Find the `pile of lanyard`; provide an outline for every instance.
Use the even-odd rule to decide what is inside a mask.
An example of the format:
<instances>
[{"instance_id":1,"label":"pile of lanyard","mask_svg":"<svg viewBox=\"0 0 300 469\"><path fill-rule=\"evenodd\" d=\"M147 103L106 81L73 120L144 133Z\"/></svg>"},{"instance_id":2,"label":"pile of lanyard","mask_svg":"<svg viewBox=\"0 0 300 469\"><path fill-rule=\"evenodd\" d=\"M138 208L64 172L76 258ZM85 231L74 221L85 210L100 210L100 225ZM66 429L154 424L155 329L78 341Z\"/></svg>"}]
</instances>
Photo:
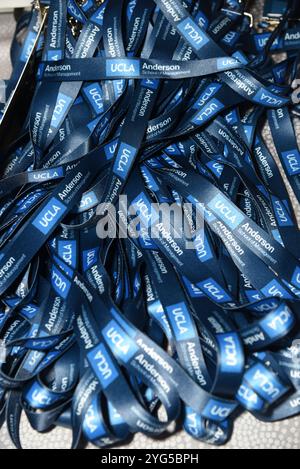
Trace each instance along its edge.
<instances>
[{"instance_id":1,"label":"pile of lanyard","mask_svg":"<svg viewBox=\"0 0 300 469\"><path fill-rule=\"evenodd\" d=\"M195 439L219 446L229 441L235 417L245 410L264 422L274 422L300 414L299 300L300 296L300 234L283 177L263 136L263 128L268 122L276 150L293 191L300 201L300 157L295 130L300 111L292 86L298 76L300 24L289 19L295 2L287 2L281 19L272 31L254 28L243 1L195 0L54 0L41 2L45 16L36 8L20 18L11 50L13 69L11 79L1 83L3 123L24 67L33 62L31 77L32 97L22 126L1 156L0 207L0 337L5 354L0 367L1 424L6 421L12 441L20 449L20 418L24 412L35 431L44 432L59 424L72 429L72 448L77 448L83 438L101 448L118 443L139 432L154 438L167 431L171 423L177 422ZM190 228L189 237L178 224L165 225L163 214L171 204L176 205ZM115 206L119 224L113 237L101 237L98 232L112 220L107 215L110 206ZM136 219L127 211L127 205L136 208L140 230L138 237L121 235L131 230ZM165 208L159 214L153 203ZM18 117L18 107L11 110Z\"/></svg>"}]
</instances>

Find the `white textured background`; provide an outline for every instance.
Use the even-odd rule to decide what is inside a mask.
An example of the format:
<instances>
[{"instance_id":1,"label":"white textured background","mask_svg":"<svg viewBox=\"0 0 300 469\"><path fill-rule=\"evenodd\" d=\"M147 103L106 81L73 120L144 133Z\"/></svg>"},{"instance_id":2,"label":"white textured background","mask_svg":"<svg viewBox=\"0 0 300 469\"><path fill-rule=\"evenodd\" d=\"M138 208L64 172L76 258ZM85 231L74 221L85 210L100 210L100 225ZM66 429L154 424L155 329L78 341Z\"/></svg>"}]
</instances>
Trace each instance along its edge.
<instances>
[{"instance_id":1,"label":"white textured background","mask_svg":"<svg viewBox=\"0 0 300 469\"><path fill-rule=\"evenodd\" d=\"M233 436L230 442L220 449L300 449L300 417L279 423L269 424L265 424L258 421L249 414L245 414L235 422L235 428ZM71 438L70 431L58 428L47 434L40 435L32 431L25 418L22 422L21 434L24 448L47 449L64 449L70 447ZM128 445L120 447L120 449L139 448L152 450L159 449L212 449L212 447L207 445L202 444L194 440L183 432L179 432L166 439L153 440L142 435L136 435L132 442ZM14 21L12 15L4 14L0 16L0 78L7 78L10 72L9 51L10 39L14 29ZM6 429L4 427L0 432L0 449L8 449L12 448ZM266 130L266 137L270 146L272 145L268 130ZM295 207L297 212L300 216L299 208L295 202ZM290 197L295 201L292 192ZM88 449L94 449L90 445Z\"/></svg>"}]
</instances>

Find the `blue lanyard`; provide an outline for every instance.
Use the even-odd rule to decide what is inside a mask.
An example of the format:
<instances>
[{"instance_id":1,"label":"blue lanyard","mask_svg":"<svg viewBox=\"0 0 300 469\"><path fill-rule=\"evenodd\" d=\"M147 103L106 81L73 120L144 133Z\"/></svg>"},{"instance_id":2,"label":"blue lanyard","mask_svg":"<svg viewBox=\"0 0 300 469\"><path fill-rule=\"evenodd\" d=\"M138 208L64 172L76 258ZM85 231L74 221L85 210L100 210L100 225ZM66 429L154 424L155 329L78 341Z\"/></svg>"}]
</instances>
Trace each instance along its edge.
<instances>
[{"instance_id":1,"label":"blue lanyard","mask_svg":"<svg viewBox=\"0 0 300 469\"><path fill-rule=\"evenodd\" d=\"M57 424L72 429L72 448L77 449L82 438L101 448L124 442L137 432L156 437L164 433L172 422L180 421L185 431L195 439L220 447L231 437L234 420L241 410L250 412L258 419L270 423L300 414L300 390L298 349L300 316L297 306L300 293L299 230L287 189L274 154L265 142L263 130L267 122L286 177L299 200L300 155L296 135L298 107L291 96L292 82L297 79L299 31L292 9L281 10L281 19L273 31L258 31L251 23L243 1L183 2L179 0L93 1L55 0L44 3L47 27L42 27L41 13L34 8L19 20L11 50L13 70L10 80L0 81L1 136L10 131L1 147L0 214L0 336L6 351L6 362L0 365L0 409L15 447L21 448L20 422L23 411L36 431L45 432ZM22 122L13 132L9 116L18 115L26 82L19 75L30 76L32 93L29 109L22 109ZM288 55L280 64L272 57L283 50Z\"/></svg>"}]
</instances>

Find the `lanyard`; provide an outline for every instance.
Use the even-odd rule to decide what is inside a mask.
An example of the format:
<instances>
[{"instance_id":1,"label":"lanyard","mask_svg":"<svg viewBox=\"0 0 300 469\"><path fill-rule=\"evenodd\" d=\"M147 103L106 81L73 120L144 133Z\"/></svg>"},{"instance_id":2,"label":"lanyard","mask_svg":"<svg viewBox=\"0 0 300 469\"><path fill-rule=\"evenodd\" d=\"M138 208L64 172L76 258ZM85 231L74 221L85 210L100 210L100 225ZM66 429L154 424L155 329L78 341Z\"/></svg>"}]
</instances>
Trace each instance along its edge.
<instances>
[{"instance_id":1,"label":"lanyard","mask_svg":"<svg viewBox=\"0 0 300 469\"><path fill-rule=\"evenodd\" d=\"M242 1L115 0L97 1L55 0L43 3L47 16L47 26L40 31L41 13L35 8L19 20L11 50L13 69L10 79L0 82L1 111L18 112L16 101L9 98L19 90L18 78L26 66L31 65L33 95L23 123L0 156L0 336L7 358L0 366L0 409L15 447L21 448L20 423L23 411L36 431L47 432L56 424L72 429L72 448L78 448L81 437L101 448L121 443L137 432L156 437L164 433L172 422L180 421L185 431L195 439L220 447L230 439L235 418L241 410L250 412L258 419L270 423L300 414L299 343L300 252L299 231L290 198L275 156L264 139L264 128L267 123L285 175L299 200L300 157L296 134L298 110L291 91L299 66L299 29L288 8L273 31L257 31ZM288 55L280 64L273 56L282 51ZM23 43L19 43L20 32L25 32Z\"/></svg>"}]
</instances>

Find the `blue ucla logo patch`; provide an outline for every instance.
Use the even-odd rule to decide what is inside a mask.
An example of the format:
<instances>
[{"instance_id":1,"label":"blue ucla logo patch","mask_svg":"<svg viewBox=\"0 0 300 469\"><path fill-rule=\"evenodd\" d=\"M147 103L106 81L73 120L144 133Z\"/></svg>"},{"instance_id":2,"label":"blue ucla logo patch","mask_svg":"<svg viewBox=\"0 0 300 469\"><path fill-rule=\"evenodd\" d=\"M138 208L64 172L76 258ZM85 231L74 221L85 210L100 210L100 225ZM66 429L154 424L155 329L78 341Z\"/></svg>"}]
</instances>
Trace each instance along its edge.
<instances>
[{"instance_id":1,"label":"blue ucla logo patch","mask_svg":"<svg viewBox=\"0 0 300 469\"><path fill-rule=\"evenodd\" d=\"M258 395L249 387L245 381L244 381L241 386L238 392L237 397L238 401L247 409L251 411L260 411L264 406L264 401L258 397Z\"/></svg>"},{"instance_id":2,"label":"blue ucla logo patch","mask_svg":"<svg viewBox=\"0 0 300 469\"><path fill-rule=\"evenodd\" d=\"M194 104L193 108L198 109L202 108L220 89L223 86L217 83L211 83L206 89L200 96L196 103Z\"/></svg>"},{"instance_id":3,"label":"blue ucla logo patch","mask_svg":"<svg viewBox=\"0 0 300 469\"><path fill-rule=\"evenodd\" d=\"M58 200L56 198L52 198L45 207L39 214L33 222L32 224L41 232L46 235L51 231L62 217L68 208Z\"/></svg>"},{"instance_id":4,"label":"blue ucla logo patch","mask_svg":"<svg viewBox=\"0 0 300 469\"><path fill-rule=\"evenodd\" d=\"M126 363L131 360L138 350L138 348L126 334L122 329L117 323L116 321L112 320L108 325L102 332L102 334L106 342L115 355L117 355L120 359Z\"/></svg>"},{"instance_id":5,"label":"blue ucla logo patch","mask_svg":"<svg viewBox=\"0 0 300 469\"><path fill-rule=\"evenodd\" d=\"M136 211L139 218L146 227L148 227L155 222L158 218L158 214L152 209L151 204L144 193L142 193L132 202L132 206Z\"/></svg>"},{"instance_id":6,"label":"blue ucla logo patch","mask_svg":"<svg viewBox=\"0 0 300 469\"><path fill-rule=\"evenodd\" d=\"M191 20L191 19L187 18L180 23L179 23L177 27L181 33L187 41L192 47L198 51L207 44L209 40L206 34Z\"/></svg>"},{"instance_id":7,"label":"blue ucla logo patch","mask_svg":"<svg viewBox=\"0 0 300 469\"><path fill-rule=\"evenodd\" d=\"M299 151L296 149L287 152L283 152L282 155L283 162L286 169L289 175L291 175L291 176L300 174L300 155Z\"/></svg>"},{"instance_id":8,"label":"blue ucla logo patch","mask_svg":"<svg viewBox=\"0 0 300 469\"><path fill-rule=\"evenodd\" d=\"M38 172L36 173L34 172L29 175L29 178L30 182L36 182L48 180L53 179L58 179L64 176L64 172L63 168L59 167L61 168L52 169L42 172Z\"/></svg>"},{"instance_id":9,"label":"blue ucla logo patch","mask_svg":"<svg viewBox=\"0 0 300 469\"><path fill-rule=\"evenodd\" d=\"M251 388L255 391L268 402L271 404L277 400L286 392L287 388L281 383L277 377L270 372L268 370L266 367L260 364L255 364L245 375L245 379L250 385L251 383Z\"/></svg>"},{"instance_id":10,"label":"blue ucla logo patch","mask_svg":"<svg viewBox=\"0 0 300 469\"><path fill-rule=\"evenodd\" d=\"M197 115L192 119L192 123L196 124L197 125L202 125L214 116L224 108L224 106L220 101L215 98L211 100L197 113Z\"/></svg>"},{"instance_id":11,"label":"blue ucla logo patch","mask_svg":"<svg viewBox=\"0 0 300 469\"><path fill-rule=\"evenodd\" d=\"M203 290L207 296L217 303L223 303L228 302L232 300L231 298L224 290L214 279L210 278L196 285Z\"/></svg>"},{"instance_id":12,"label":"blue ucla logo patch","mask_svg":"<svg viewBox=\"0 0 300 469\"><path fill-rule=\"evenodd\" d=\"M31 208L35 203L43 197L44 193L43 192L39 192L27 197L26 197L20 201L17 205L18 209L16 213L20 214L25 212Z\"/></svg>"},{"instance_id":13,"label":"blue ucla logo patch","mask_svg":"<svg viewBox=\"0 0 300 469\"><path fill-rule=\"evenodd\" d=\"M239 67L240 65L240 63L238 59L227 57L229 58L223 58L217 59L217 66L218 70L222 71L223 70L227 70L231 68Z\"/></svg>"},{"instance_id":14,"label":"blue ucla logo patch","mask_svg":"<svg viewBox=\"0 0 300 469\"><path fill-rule=\"evenodd\" d=\"M243 361L244 353L240 343L236 335L237 334L218 334L217 338L220 349L221 355L221 368L223 372L228 373L239 373L243 370L244 360Z\"/></svg>"},{"instance_id":15,"label":"blue ucla logo patch","mask_svg":"<svg viewBox=\"0 0 300 469\"><path fill-rule=\"evenodd\" d=\"M288 332L293 325L294 325L295 321L293 314L289 308L285 305L283 306L267 316L264 320L262 320L260 324L265 333L272 339L279 337Z\"/></svg>"},{"instance_id":16,"label":"blue ucla logo patch","mask_svg":"<svg viewBox=\"0 0 300 469\"><path fill-rule=\"evenodd\" d=\"M103 96L102 90L99 84L96 83L88 86L83 89L84 94L91 105L96 114L100 114L103 113L104 109Z\"/></svg>"},{"instance_id":17,"label":"blue ucla logo patch","mask_svg":"<svg viewBox=\"0 0 300 469\"><path fill-rule=\"evenodd\" d=\"M275 280L273 280L267 285L263 288L262 287L261 291L266 297L270 298L274 298L276 297L284 299L292 299L291 295Z\"/></svg>"},{"instance_id":18,"label":"blue ucla logo patch","mask_svg":"<svg viewBox=\"0 0 300 469\"><path fill-rule=\"evenodd\" d=\"M100 344L99 346L95 347L92 351L88 353L87 357L90 364L104 390L108 387L116 380L118 376L118 372L114 365L104 344Z\"/></svg>"},{"instance_id":19,"label":"blue ucla logo patch","mask_svg":"<svg viewBox=\"0 0 300 469\"><path fill-rule=\"evenodd\" d=\"M213 200L207 205L211 210L223 220L223 222L233 230L237 228L241 224L245 218L243 214L233 207L228 199L220 194L213 198Z\"/></svg>"},{"instance_id":20,"label":"blue ucla logo patch","mask_svg":"<svg viewBox=\"0 0 300 469\"><path fill-rule=\"evenodd\" d=\"M167 307L166 309L168 316L168 318L171 324L175 334L178 341L192 340L195 336L194 328L191 320L190 315L184 303L180 303Z\"/></svg>"},{"instance_id":21,"label":"blue ucla logo patch","mask_svg":"<svg viewBox=\"0 0 300 469\"><path fill-rule=\"evenodd\" d=\"M132 78L138 78L140 75L140 64L139 60L135 59L128 59L124 60L120 59L108 59L106 65L106 73L108 77L122 77L124 76Z\"/></svg>"},{"instance_id":22,"label":"blue ucla logo patch","mask_svg":"<svg viewBox=\"0 0 300 469\"><path fill-rule=\"evenodd\" d=\"M294 225L289 213L287 202L284 199L283 201L273 196L272 197L272 201L275 212L276 219L278 223L279 226L292 226Z\"/></svg>"},{"instance_id":23,"label":"blue ucla logo patch","mask_svg":"<svg viewBox=\"0 0 300 469\"><path fill-rule=\"evenodd\" d=\"M72 102L72 98L62 93L59 93L54 111L53 112L51 123L51 127L58 128L61 124L63 118L68 109L68 108Z\"/></svg>"},{"instance_id":24,"label":"blue ucla logo patch","mask_svg":"<svg viewBox=\"0 0 300 469\"><path fill-rule=\"evenodd\" d=\"M92 403L85 413L85 415L82 427L86 437L91 440L100 439L101 437L105 437L106 433L103 423L98 410L98 402L96 398L94 398Z\"/></svg>"},{"instance_id":25,"label":"blue ucla logo patch","mask_svg":"<svg viewBox=\"0 0 300 469\"><path fill-rule=\"evenodd\" d=\"M196 248L196 252L197 256L201 262L206 262L212 259L213 258L213 254L207 237L204 230L201 230L199 234L196 238L194 242Z\"/></svg>"},{"instance_id":26,"label":"blue ucla logo patch","mask_svg":"<svg viewBox=\"0 0 300 469\"><path fill-rule=\"evenodd\" d=\"M61 259L69 266L73 268L77 267L76 266L77 260L77 246L76 241L72 240L60 240L58 243L58 254Z\"/></svg>"},{"instance_id":27,"label":"blue ucla logo patch","mask_svg":"<svg viewBox=\"0 0 300 469\"><path fill-rule=\"evenodd\" d=\"M261 88L256 94L253 99L254 101L264 105L267 105L271 107L278 106L286 104L288 100L285 98L281 98L281 97L274 94L270 93L266 90Z\"/></svg>"},{"instance_id":28,"label":"blue ucla logo patch","mask_svg":"<svg viewBox=\"0 0 300 469\"><path fill-rule=\"evenodd\" d=\"M128 174L137 153L137 149L123 142L120 146L114 166L113 170L115 174L119 176L122 180L125 180Z\"/></svg>"},{"instance_id":29,"label":"blue ucla logo patch","mask_svg":"<svg viewBox=\"0 0 300 469\"><path fill-rule=\"evenodd\" d=\"M99 252L100 249L99 248L95 248L93 249L87 250L83 252L83 267L84 271L86 271L96 264L97 264L98 260Z\"/></svg>"},{"instance_id":30,"label":"blue ucla logo patch","mask_svg":"<svg viewBox=\"0 0 300 469\"><path fill-rule=\"evenodd\" d=\"M217 422L221 422L227 419L236 408L238 406L235 404L231 404L211 399L206 406L202 413L202 416L206 418Z\"/></svg>"},{"instance_id":31,"label":"blue ucla logo patch","mask_svg":"<svg viewBox=\"0 0 300 469\"><path fill-rule=\"evenodd\" d=\"M70 282L59 270L54 267L52 269L52 285L54 289L62 298L66 299L69 293L71 287L71 283Z\"/></svg>"}]
</instances>

